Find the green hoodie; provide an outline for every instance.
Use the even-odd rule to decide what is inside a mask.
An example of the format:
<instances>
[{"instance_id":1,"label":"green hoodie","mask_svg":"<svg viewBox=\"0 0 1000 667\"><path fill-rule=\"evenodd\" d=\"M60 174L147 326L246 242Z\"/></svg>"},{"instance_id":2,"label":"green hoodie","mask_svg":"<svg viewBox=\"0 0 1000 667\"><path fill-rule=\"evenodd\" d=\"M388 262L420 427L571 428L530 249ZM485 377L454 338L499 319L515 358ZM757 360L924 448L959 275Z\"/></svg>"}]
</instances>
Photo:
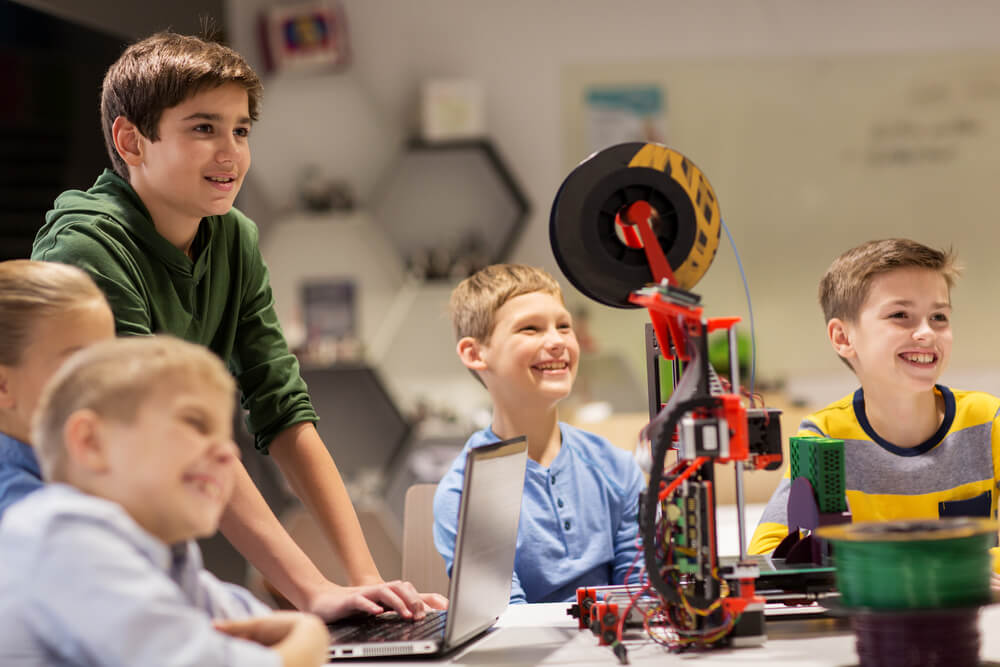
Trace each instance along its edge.
<instances>
[{"instance_id":1,"label":"green hoodie","mask_svg":"<svg viewBox=\"0 0 1000 667\"><path fill-rule=\"evenodd\" d=\"M262 452L277 434L294 423L317 420L296 360L288 348L275 312L267 269L259 250L257 225L235 208L222 215L203 218L193 244L198 259L193 260L158 233L145 206L128 182L106 169L89 191L68 190L59 196L34 241L31 259L62 262L78 266L89 273L107 297L114 313L118 335L147 335L164 332L208 347L225 360L241 389L243 406L249 410L248 426Z\"/></svg>"}]
</instances>

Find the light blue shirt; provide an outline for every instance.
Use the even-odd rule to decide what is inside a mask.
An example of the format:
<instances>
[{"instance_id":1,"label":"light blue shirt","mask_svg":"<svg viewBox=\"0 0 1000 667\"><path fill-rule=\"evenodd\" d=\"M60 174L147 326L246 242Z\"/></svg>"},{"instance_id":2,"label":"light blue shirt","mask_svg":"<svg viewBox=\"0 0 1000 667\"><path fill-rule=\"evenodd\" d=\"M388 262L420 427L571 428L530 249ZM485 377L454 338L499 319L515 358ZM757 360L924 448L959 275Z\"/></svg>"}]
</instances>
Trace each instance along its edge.
<instances>
[{"instance_id":1,"label":"light blue shirt","mask_svg":"<svg viewBox=\"0 0 1000 667\"><path fill-rule=\"evenodd\" d=\"M168 546L145 531L118 505L61 484L49 484L10 508L0 527L0 665L35 666L61 665L133 667L140 666L280 666L279 654L252 642L227 636L213 629L212 618L240 618L272 612L244 589L220 581L203 569L200 553L194 541Z\"/></svg>"},{"instance_id":2,"label":"light blue shirt","mask_svg":"<svg viewBox=\"0 0 1000 667\"><path fill-rule=\"evenodd\" d=\"M0 519L4 514L8 507L28 494L41 488L43 484L39 465L31 446L0 432Z\"/></svg>"},{"instance_id":3,"label":"light blue shirt","mask_svg":"<svg viewBox=\"0 0 1000 667\"><path fill-rule=\"evenodd\" d=\"M630 453L616 447L600 436L560 423L561 449L547 469L529 458L526 469L510 603L575 601L577 587L626 583L638 583L640 571L637 522L639 493L645 486L641 471ZM472 435L439 484L434 499L434 541L450 572L453 564L457 522L467 449L500 440L489 428Z\"/></svg>"}]
</instances>

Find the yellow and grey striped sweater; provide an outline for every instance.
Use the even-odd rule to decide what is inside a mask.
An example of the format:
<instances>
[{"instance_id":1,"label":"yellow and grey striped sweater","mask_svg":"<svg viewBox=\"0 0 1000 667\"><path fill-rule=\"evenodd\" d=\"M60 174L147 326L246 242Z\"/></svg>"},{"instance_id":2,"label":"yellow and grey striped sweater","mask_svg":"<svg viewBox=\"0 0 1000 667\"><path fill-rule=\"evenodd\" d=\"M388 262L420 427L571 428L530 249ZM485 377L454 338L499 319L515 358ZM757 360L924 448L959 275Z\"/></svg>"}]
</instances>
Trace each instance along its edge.
<instances>
[{"instance_id":1,"label":"yellow and grey striped sweater","mask_svg":"<svg viewBox=\"0 0 1000 667\"><path fill-rule=\"evenodd\" d=\"M846 497L854 522L933 518L945 516L978 516L996 518L998 481L1000 477L1000 398L982 392L953 390L938 384L935 389L944 399L945 413L940 428L931 438L916 447L904 448L892 444L876 433L866 418L863 389L857 391L806 417L801 424L798 435L816 435L844 440ZM758 554L772 552L787 534L787 503L791 484L790 469L786 466L785 475L767 505L749 546L749 553Z\"/></svg>"}]
</instances>

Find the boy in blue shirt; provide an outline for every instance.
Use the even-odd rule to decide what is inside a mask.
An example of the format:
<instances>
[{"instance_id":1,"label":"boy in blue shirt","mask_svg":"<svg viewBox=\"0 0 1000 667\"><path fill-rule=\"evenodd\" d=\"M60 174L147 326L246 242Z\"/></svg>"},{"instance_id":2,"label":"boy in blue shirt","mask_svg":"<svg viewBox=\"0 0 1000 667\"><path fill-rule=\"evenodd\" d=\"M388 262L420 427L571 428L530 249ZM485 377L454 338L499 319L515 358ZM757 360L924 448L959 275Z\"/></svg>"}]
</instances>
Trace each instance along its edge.
<instances>
[{"instance_id":1,"label":"boy in blue shirt","mask_svg":"<svg viewBox=\"0 0 1000 667\"><path fill-rule=\"evenodd\" d=\"M638 582L639 577L637 531L638 496L645 483L633 456L600 437L558 421L557 404L570 393L577 370L580 349L558 284L548 273L534 267L510 264L489 266L460 283L451 295L450 308L459 358L485 386L493 402L492 425L470 436L465 448L522 435L527 437L529 461L527 466L511 594L511 603L558 602L574 600L577 587ZM450 572L454 558L457 519L466 457L464 450L440 482L434 500L434 541Z\"/></svg>"},{"instance_id":2,"label":"boy in blue shirt","mask_svg":"<svg viewBox=\"0 0 1000 667\"><path fill-rule=\"evenodd\" d=\"M113 316L103 294L84 271L68 265L27 260L0 261L0 322L4 323L0 336L0 519L9 506L43 486L40 468L30 441L30 420L43 387L51 376L72 353L94 342L115 337Z\"/></svg>"},{"instance_id":3,"label":"boy in blue shirt","mask_svg":"<svg viewBox=\"0 0 1000 667\"><path fill-rule=\"evenodd\" d=\"M232 440L233 380L220 361L204 348L166 336L100 341L71 356L42 391L32 425L32 441L47 484L9 507L0 527L0 665L219 665L313 666L325 663L329 635L318 617L296 612L274 614L245 590L219 581L203 569L195 538L214 534L235 485L239 451ZM345 597L333 616L376 606L360 593Z\"/></svg>"}]
</instances>

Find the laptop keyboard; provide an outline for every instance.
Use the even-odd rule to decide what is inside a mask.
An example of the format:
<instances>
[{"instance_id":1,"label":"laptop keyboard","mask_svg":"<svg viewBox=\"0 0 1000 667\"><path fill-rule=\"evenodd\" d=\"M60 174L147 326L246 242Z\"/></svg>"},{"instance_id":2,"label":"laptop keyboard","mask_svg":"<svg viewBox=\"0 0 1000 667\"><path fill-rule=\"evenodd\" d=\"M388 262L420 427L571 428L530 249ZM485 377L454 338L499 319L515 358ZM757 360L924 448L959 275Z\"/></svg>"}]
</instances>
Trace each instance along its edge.
<instances>
[{"instance_id":1,"label":"laptop keyboard","mask_svg":"<svg viewBox=\"0 0 1000 667\"><path fill-rule=\"evenodd\" d=\"M432 610L427 612L424 618L417 621L401 618L396 612L388 612L375 616L370 616L345 622L335 622L328 625L332 642L341 644L356 643L424 640L442 636L446 620L446 612L442 610Z\"/></svg>"}]
</instances>

